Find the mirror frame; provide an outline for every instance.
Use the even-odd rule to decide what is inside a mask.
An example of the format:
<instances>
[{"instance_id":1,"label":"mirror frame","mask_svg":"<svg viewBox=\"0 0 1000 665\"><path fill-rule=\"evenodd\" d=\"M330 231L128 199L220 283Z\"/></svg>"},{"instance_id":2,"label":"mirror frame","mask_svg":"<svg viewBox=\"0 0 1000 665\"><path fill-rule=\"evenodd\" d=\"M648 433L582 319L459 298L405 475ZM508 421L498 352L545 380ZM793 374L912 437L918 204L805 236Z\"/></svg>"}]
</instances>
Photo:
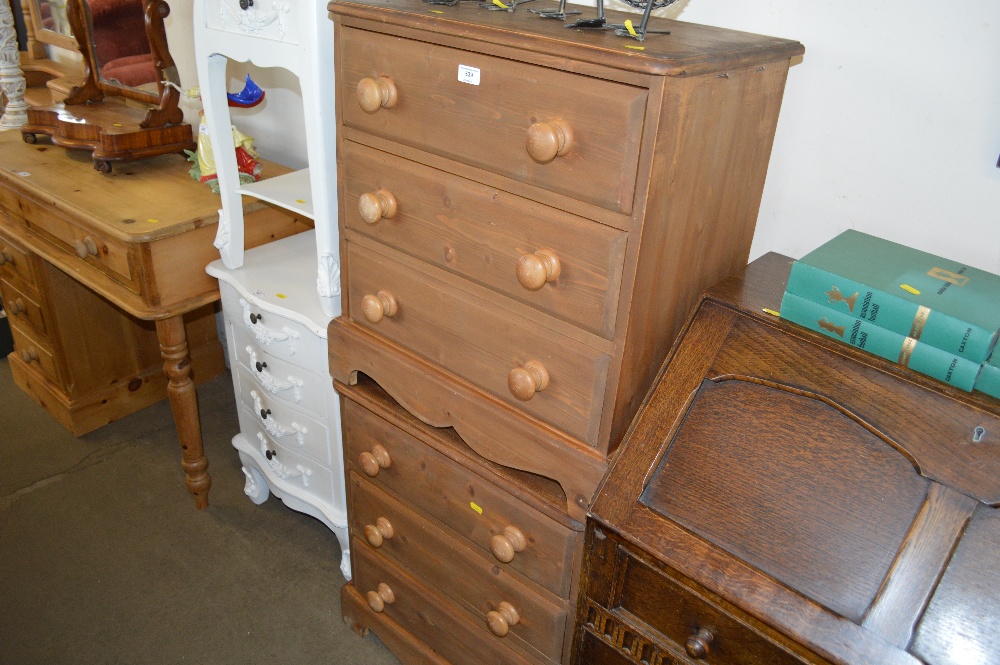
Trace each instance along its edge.
<instances>
[{"instance_id":1,"label":"mirror frame","mask_svg":"<svg viewBox=\"0 0 1000 665\"><path fill-rule=\"evenodd\" d=\"M101 79L93 40L92 17L87 0L67 0L67 15L82 57L85 81L83 85L73 88L63 102L67 105L81 104L103 100L104 94L123 97L148 104L156 108L150 108L145 120L140 124L141 128L152 128L183 122L183 113L179 107L179 76L168 49L164 21L171 11L165 0L141 0L144 8L146 33L156 69L160 78L157 82L157 92L153 93ZM164 85L165 80L175 85Z\"/></svg>"},{"instance_id":2,"label":"mirror frame","mask_svg":"<svg viewBox=\"0 0 1000 665\"><path fill-rule=\"evenodd\" d=\"M63 35L54 31L44 28L41 21L41 15L40 0L21 0L22 13L25 18L29 34L29 42L33 39L39 42L72 51L78 51L78 45L75 36ZM29 43L27 51L34 57L44 57L44 53L39 54L33 51L32 45Z\"/></svg>"}]
</instances>

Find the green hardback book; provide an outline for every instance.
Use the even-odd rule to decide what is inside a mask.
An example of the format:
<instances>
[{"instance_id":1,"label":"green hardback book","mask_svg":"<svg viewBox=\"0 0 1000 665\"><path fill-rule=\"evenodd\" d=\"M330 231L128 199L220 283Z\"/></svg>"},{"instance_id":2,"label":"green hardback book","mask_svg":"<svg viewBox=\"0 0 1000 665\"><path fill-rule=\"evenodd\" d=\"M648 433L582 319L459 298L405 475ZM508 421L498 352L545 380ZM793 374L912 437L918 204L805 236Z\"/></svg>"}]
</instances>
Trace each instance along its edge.
<instances>
[{"instance_id":1,"label":"green hardback book","mask_svg":"<svg viewBox=\"0 0 1000 665\"><path fill-rule=\"evenodd\" d=\"M987 358L996 344L1000 327L1000 276L849 229L793 264L786 290L803 297L979 364Z\"/></svg>"},{"instance_id":2,"label":"green hardback book","mask_svg":"<svg viewBox=\"0 0 1000 665\"><path fill-rule=\"evenodd\" d=\"M981 365L874 324L828 306L801 297L786 291L782 299L780 313L781 317L810 329L897 363L966 391L973 390Z\"/></svg>"},{"instance_id":3,"label":"green hardback book","mask_svg":"<svg viewBox=\"0 0 1000 665\"><path fill-rule=\"evenodd\" d=\"M981 372L975 386L976 390L1000 399L1000 348L997 348L987 362L983 364Z\"/></svg>"}]
</instances>

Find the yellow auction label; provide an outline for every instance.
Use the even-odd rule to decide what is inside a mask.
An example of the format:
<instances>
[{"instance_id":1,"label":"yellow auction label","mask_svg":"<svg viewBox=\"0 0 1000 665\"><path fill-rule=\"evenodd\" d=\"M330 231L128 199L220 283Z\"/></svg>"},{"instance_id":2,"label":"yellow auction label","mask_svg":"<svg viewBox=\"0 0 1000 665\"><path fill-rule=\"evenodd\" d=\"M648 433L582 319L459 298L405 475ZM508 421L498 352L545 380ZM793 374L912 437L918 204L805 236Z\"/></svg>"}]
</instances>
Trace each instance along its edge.
<instances>
[{"instance_id":1,"label":"yellow auction label","mask_svg":"<svg viewBox=\"0 0 1000 665\"><path fill-rule=\"evenodd\" d=\"M919 290L907 284L900 284L900 288L914 295L920 295L921 293Z\"/></svg>"},{"instance_id":2,"label":"yellow auction label","mask_svg":"<svg viewBox=\"0 0 1000 665\"><path fill-rule=\"evenodd\" d=\"M762 311L767 314L774 316L780 316L779 312L769 308L762 308Z\"/></svg>"},{"instance_id":3,"label":"yellow auction label","mask_svg":"<svg viewBox=\"0 0 1000 665\"><path fill-rule=\"evenodd\" d=\"M509 9L509 6L505 4L499 0L493 0L493 4L501 8L505 9Z\"/></svg>"},{"instance_id":4,"label":"yellow auction label","mask_svg":"<svg viewBox=\"0 0 1000 665\"><path fill-rule=\"evenodd\" d=\"M474 502L470 502L470 507L476 512L482 516L483 510L479 505Z\"/></svg>"},{"instance_id":5,"label":"yellow auction label","mask_svg":"<svg viewBox=\"0 0 1000 665\"><path fill-rule=\"evenodd\" d=\"M631 20L625 20L624 24L629 34L634 37L638 35L632 24Z\"/></svg>"},{"instance_id":6,"label":"yellow auction label","mask_svg":"<svg viewBox=\"0 0 1000 665\"><path fill-rule=\"evenodd\" d=\"M281 293L277 293L275 294L277 298L284 299L288 297L285 294Z\"/></svg>"},{"instance_id":7,"label":"yellow auction label","mask_svg":"<svg viewBox=\"0 0 1000 665\"><path fill-rule=\"evenodd\" d=\"M645 48L644 46L630 45L625 45L625 48L629 49L638 50L644 50Z\"/></svg>"}]
</instances>

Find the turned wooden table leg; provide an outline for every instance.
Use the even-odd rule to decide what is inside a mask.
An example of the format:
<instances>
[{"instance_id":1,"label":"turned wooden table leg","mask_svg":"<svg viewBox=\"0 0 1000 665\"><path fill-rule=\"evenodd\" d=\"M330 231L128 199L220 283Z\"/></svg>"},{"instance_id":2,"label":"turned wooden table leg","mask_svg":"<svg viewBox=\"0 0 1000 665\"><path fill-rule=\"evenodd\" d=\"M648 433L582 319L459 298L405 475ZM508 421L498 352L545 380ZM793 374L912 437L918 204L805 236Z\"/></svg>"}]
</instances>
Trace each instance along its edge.
<instances>
[{"instance_id":1,"label":"turned wooden table leg","mask_svg":"<svg viewBox=\"0 0 1000 665\"><path fill-rule=\"evenodd\" d=\"M182 315L178 315L167 319L155 321L165 372L170 379L167 388L182 453L182 467L186 475L186 486L195 497L197 509L205 509L208 505L208 495L212 480L207 472L208 462L204 454L195 383L191 379L191 365Z\"/></svg>"}]
</instances>

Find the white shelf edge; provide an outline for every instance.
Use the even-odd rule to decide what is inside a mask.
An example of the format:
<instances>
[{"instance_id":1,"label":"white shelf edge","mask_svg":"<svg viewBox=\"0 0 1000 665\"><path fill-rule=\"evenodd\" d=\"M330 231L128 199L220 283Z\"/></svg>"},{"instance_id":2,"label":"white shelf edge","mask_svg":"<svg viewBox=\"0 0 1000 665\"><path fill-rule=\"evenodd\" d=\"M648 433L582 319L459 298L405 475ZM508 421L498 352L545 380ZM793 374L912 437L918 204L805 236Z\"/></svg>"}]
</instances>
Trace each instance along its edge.
<instances>
[{"instance_id":1,"label":"white shelf edge","mask_svg":"<svg viewBox=\"0 0 1000 665\"><path fill-rule=\"evenodd\" d=\"M237 189L237 193L259 199L276 205L314 220L311 181L308 167L293 172L241 186Z\"/></svg>"}]
</instances>

